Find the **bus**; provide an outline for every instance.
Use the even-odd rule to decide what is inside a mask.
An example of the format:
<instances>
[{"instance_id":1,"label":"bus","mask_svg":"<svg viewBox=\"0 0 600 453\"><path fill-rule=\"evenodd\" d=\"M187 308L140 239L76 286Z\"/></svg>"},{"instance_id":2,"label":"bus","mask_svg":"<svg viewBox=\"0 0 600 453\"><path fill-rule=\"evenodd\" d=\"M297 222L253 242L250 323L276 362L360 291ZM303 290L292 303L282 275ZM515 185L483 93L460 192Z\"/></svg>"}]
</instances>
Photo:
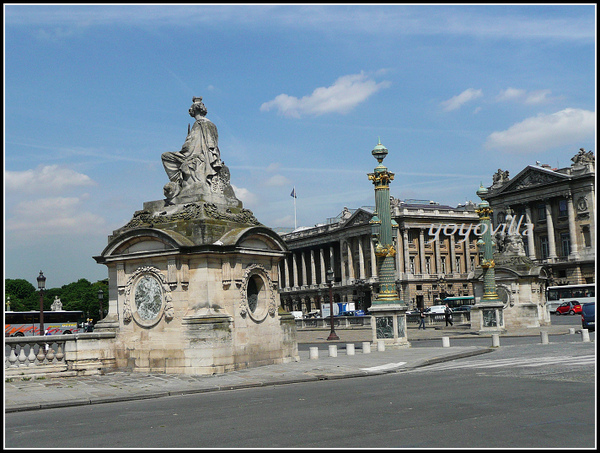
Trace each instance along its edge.
<instances>
[{"instance_id":1,"label":"bus","mask_svg":"<svg viewBox=\"0 0 600 453\"><path fill-rule=\"evenodd\" d=\"M463 305L474 305L475 301L474 296L460 296L458 297L447 297L442 300L442 304L448 304L449 307L453 309Z\"/></svg>"},{"instance_id":2,"label":"bus","mask_svg":"<svg viewBox=\"0 0 600 453\"><path fill-rule=\"evenodd\" d=\"M550 313L555 313L558 306L565 302L570 302L577 301L582 304L588 302L595 302L595 284L580 284L577 285L550 286L546 288L546 297L548 309Z\"/></svg>"},{"instance_id":3,"label":"bus","mask_svg":"<svg viewBox=\"0 0 600 453\"><path fill-rule=\"evenodd\" d=\"M83 332L82 324L85 320L83 311L44 311L43 315L44 321L44 327L48 335L73 334ZM5 337L40 336L40 311L23 311L19 312L5 311Z\"/></svg>"}]
</instances>

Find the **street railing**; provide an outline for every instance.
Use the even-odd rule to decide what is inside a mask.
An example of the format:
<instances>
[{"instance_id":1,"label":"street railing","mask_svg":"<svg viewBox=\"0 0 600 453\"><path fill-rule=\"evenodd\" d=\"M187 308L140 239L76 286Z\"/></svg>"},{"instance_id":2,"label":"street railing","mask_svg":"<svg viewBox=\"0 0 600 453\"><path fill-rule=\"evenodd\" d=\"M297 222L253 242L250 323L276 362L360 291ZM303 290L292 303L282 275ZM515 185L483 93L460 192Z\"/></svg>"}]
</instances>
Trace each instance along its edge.
<instances>
[{"instance_id":1,"label":"street railing","mask_svg":"<svg viewBox=\"0 0 600 453\"><path fill-rule=\"evenodd\" d=\"M46 374L50 373L93 374L99 374L104 365L114 359L106 355L108 351L98 345L104 340L116 337L114 332L100 332L96 333L83 333L67 335L45 336L11 337L5 337L5 376L14 376Z\"/></svg>"}]
</instances>

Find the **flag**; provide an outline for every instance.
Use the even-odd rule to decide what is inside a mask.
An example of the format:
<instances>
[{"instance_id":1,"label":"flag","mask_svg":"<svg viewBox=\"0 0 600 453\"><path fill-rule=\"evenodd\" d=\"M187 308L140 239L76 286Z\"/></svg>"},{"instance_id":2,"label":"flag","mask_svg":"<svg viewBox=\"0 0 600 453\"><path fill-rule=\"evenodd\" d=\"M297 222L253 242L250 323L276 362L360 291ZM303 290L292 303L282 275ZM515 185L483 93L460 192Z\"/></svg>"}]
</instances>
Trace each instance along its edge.
<instances>
[{"instance_id":1,"label":"flag","mask_svg":"<svg viewBox=\"0 0 600 453\"><path fill-rule=\"evenodd\" d=\"M295 198L297 198L295 190L295 187L294 187L290 195L291 196Z\"/></svg>"}]
</instances>

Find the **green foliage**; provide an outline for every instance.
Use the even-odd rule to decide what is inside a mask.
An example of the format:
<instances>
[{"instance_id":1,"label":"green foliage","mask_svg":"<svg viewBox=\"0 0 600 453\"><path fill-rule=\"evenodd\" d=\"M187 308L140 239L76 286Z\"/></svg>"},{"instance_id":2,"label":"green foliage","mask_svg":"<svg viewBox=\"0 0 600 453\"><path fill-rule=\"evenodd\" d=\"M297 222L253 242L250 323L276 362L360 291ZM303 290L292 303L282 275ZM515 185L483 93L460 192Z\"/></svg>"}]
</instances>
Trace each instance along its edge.
<instances>
[{"instance_id":1,"label":"green foliage","mask_svg":"<svg viewBox=\"0 0 600 453\"><path fill-rule=\"evenodd\" d=\"M43 294L43 299L44 311L49 311L52 304L56 296L61 300L63 310L79 310L83 311L85 316L91 318L96 322L101 319L100 312L100 304L98 296L98 291L103 290L103 307L104 317L108 310L108 281L107 279L91 283L85 279L80 279L76 282L70 283L59 288L50 288L45 290ZM25 280L21 279L5 279L5 292L7 296L10 295L10 305L12 311L16 311L39 310L40 298L40 294L35 287Z\"/></svg>"}]
</instances>

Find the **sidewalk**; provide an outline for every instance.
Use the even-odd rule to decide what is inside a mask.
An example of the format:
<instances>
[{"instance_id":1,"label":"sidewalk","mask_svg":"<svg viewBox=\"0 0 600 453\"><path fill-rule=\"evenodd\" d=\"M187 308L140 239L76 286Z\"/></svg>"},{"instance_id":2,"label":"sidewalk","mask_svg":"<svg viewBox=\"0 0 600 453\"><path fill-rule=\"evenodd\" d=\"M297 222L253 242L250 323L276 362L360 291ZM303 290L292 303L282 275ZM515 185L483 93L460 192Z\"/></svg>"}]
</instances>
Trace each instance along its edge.
<instances>
[{"instance_id":1,"label":"sidewalk","mask_svg":"<svg viewBox=\"0 0 600 453\"><path fill-rule=\"evenodd\" d=\"M475 335L460 325L454 327L420 330L409 328L409 342L440 339L439 346L411 348L395 348L387 347L385 351L377 351L377 346L371 346L371 353L362 353L362 341L372 341L370 329L338 330L339 341L326 341L329 331L298 331L298 345L326 343L337 345L337 357L330 357L328 347L324 344L319 349L319 358L309 359L309 350L300 349L300 361L284 364L264 366L210 376L200 376L153 374L125 372L111 372L106 375L22 380L16 377L5 381L5 413L19 411L94 404L188 394L332 379L366 376L394 372L400 372L431 364L494 351L490 346L458 346L443 347L441 338L445 336L453 338ZM502 336L540 335L540 330L545 330L551 335L570 333L568 326L551 326L535 329L522 329ZM355 355L347 355L346 343L355 343Z\"/></svg>"}]
</instances>

